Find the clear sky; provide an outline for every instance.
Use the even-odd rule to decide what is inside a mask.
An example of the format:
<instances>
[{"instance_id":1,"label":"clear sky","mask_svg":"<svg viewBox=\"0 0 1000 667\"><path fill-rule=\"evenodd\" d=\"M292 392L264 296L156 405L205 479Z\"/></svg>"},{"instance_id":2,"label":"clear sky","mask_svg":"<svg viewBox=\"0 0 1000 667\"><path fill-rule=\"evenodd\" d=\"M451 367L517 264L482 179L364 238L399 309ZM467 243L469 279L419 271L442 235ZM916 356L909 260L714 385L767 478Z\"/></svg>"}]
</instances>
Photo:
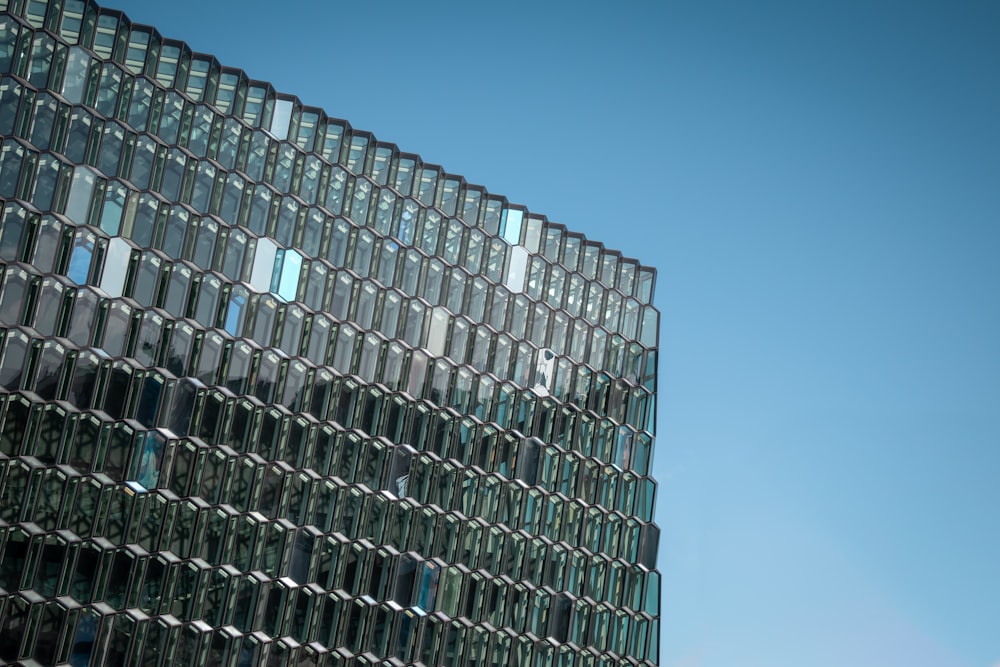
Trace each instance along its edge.
<instances>
[{"instance_id":1,"label":"clear sky","mask_svg":"<svg viewBox=\"0 0 1000 667\"><path fill-rule=\"evenodd\" d=\"M309 2L108 0L110 5L303 100L495 192L658 269L656 304L662 314L659 412L656 463L664 590L662 666L671 667L993 667L1000 665L1000 3L992 0L664 0L660 2Z\"/></svg>"}]
</instances>

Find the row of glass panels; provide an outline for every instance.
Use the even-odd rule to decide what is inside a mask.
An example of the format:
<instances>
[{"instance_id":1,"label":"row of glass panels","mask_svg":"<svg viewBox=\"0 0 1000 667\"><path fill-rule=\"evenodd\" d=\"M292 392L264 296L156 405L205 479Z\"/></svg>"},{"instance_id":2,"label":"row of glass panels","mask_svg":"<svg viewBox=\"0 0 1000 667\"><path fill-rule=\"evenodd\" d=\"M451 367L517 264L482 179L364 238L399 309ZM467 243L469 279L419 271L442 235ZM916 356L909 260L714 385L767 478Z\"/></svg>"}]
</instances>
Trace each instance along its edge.
<instances>
[{"instance_id":1,"label":"row of glass panels","mask_svg":"<svg viewBox=\"0 0 1000 667\"><path fill-rule=\"evenodd\" d=\"M391 602L374 605L366 600L345 601L331 594L311 603L303 588L298 598L311 604L294 606L296 622L315 614L335 628L342 625L352 631L353 645L366 634L356 630L372 628L372 650L354 654L346 645L331 651L317 642L302 644L288 636L273 639L259 632L242 634L232 626L213 628L201 621L183 623L170 614L151 618L135 608L117 612L104 603L82 606L67 598L45 602L25 591L0 600L0 658L10 661L34 659L37 664L123 664L148 666L206 664L228 667L263 664L276 667L346 667L350 665L378 665L388 667L443 664L467 667L509 667L606 667L641 664L632 657L622 658L613 653L601 654L594 648L581 649L572 643L562 644L506 629L495 631L486 626L472 626L460 619L450 620L437 614L423 615L412 609L399 611ZM634 634L634 644L657 632L657 621L644 621ZM602 609L617 644L619 619ZM644 664L657 664L655 646Z\"/></svg>"},{"instance_id":2,"label":"row of glass panels","mask_svg":"<svg viewBox=\"0 0 1000 667\"><path fill-rule=\"evenodd\" d=\"M290 633L299 641L320 641L328 645L346 644L351 638L332 638L315 622L293 631L274 617L288 602L262 615L261 605L270 603L266 592L275 586L320 593L335 590L339 596L394 600L398 605L463 617L467 622L511 627L518 631L618 652L624 646L608 647L605 624L594 616L612 608L623 621L623 642L633 621L643 620L623 608L644 606L657 615L659 576L633 569L621 561L587 560L585 555L515 533L507 537L507 563L523 560L525 569L535 568L560 586L565 569L571 593L554 594L551 590L469 569L477 566L475 554L466 558L470 566L454 566L398 553L389 546L376 547L365 539L355 540L336 534L324 536L314 529L297 530L287 522L268 522L258 514L225 516L224 508L202 511L198 527L185 525L179 507L192 505L158 495L133 495L122 489L112 496L106 526L128 532L134 545L124 549L109 549L117 535L82 540L71 533L30 534L13 527L4 546L3 588L30 588L47 597L69 595L81 603L104 601L117 609L134 606L149 614L168 613L182 620L202 619L215 626L232 624L243 633L258 630L274 636ZM233 563L214 569L211 551L224 539L217 524L203 521L218 517L229 520L227 548L239 550ZM490 543L474 534L487 528L458 520L452 525L458 539L444 543L450 548ZM170 552L156 553L160 522L173 514L174 527L163 530L186 542ZM260 580L263 590L255 600L248 594L222 590L230 580ZM572 616L549 618L550 609L561 601L574 604ZM208 559L185 560L193 539ZM423 575L413 575L414 563L425 563ZM484 558L502 558L484 546ZM536 614L526 616L523 607L530 605ZM576 627L571 635L563 623ZM579 599L571 591L579 587Z\"/></svg>"},{"instance_id":3,"label":"row of glass panels","mask_svg":"<svg viewBox=\"0 0 1000 667\"><path fill-rule=\"evenodd\" d=\"M464 183L460 177L448 177L431 165L420 168L410 156L401 166L394 146L376 143L369 133L357 132L346 142L344 137L353 133L344 121L328 121L321 110L304 110L293 97L277 99L268 84L258 84L250 90L243 72L227 68L222 76L228 82L219 87L220 68L210 56L196 56L199 67L176 69L177 58L187 46L175 42L167 59L172 65L172 71L191 72L196 85L166 94L175 96L167 109L184 109L185 97L213 103L222 114L251 110L251 116L240 119L240 123L262 127L281 140L290 135L302 151L318 151L326 161L344 163L353 173L364 173L383 186L388 182L405 195L418 183L412 194L427 206L437 206L450 216L458 214L456 193ZM71 103L86 102L107 117L125 114L135 128L143 130L149 118L168 119L168 128L191 127L190 133L204 138L215 134L218 145L223 116L217 116L213 108L202 104L196 120L182 120L183 112L149 112L150 101L163 94L158 86L172 87L172 80L159 77L155 86L151 80L133 77L110 61L103 67L79 46L68 50L43 33L32 42L30 31L21 32L14 22L7 27L7 46L0 51L8 56L0 59L4 71L12 71L26 77L34 86L56 89ZM565 255L558 251L564 232L557 224L545 232L545 257L574 269L583 239L575 235L566 236ZM513 243L524 242L532 252L537 252L542 220L529 218L524 231L533 230L523 239L513 238L503 219L484 221L466 211L461 216L473 226L484 222L491 234L502 234ZM135 74L137 67L123 53L103 50L85 37L83 43L93 47L99 58L115 58ZM646 304L652 299L652 270L642 269L636 295ZM618 263L613 252L602 260L601 275L606 285L615 286L613 275L606 272ZM472 204L477 211L484 192L476 187L472 197L465 197L466 208ZM628 296L635 267L621 276L625 283L616 285ZM239 145L237 125L228 124L229 145ZM248 162L264 165L270 151L265 148L254 151L261 159ZM322 147L315 143L318 127L328 124ZM191 152L204 156L203 139L196 139ZM176 130L166 130L168 144L177 140ZM149 40L150 30L139 28L141 39ZM292 165L297 160L286 155L280 162ZM71 42L77 41L78 33L63 35ZM394 178L390 183L386 167L391 165ZM220 161L228 168L234 167L224 157ZM256 101L247 108L243 104L248 98ZM279 106L278 119L270 113ZM56 72L48 76L55 60ZM239 111L230 103L237 99ZM315 164L308 172L317 172ZM191 57L187 52L180 60Z\"/></svg>"},{"instance_id":4,"label":"row of glass panels","mask_svg":"<svg viewBox=\"0 0 1000 667\"><path fill-rule=\"evenodd\" d=\"M26 333L13 329L0 338L0 385L9 390L26 389L41 400L71 400L74 407L60 407L60 419L75 419L76 410L98 408L113 419L135 419L141 427L165 426L178 434L192 433L210 444L226 444L238 451L257 451L267 458L283 458L296 467L311 467L321 475L333 470L325 444L316 444L320 432L335 434L346 428L399 443L406 442L421 450L511 477L523 438L538 438L542 466L531 482L537 485L651 520L652 484L643 481L642 502L636 502L635 486L627 483L648 471L652 441L604 420L551 403L528 392L502 397L495 415L501 422L486 422L373 386L331 375L315 377L301 407L305 411L299 415L249 398L239 399L226 389L203 388L191 380L176 381L158 371L140 369L123 360L113 360L91 349L75 352L54 340L32 342ZM582 480L590 468L606 470L612 479L633 490L615 503L615 496ZM32 444L57 451L70 448L57 442ZM556 468L561 478L556 487ZM257 390L266 399L274 397Z\"/></svg>"},{"instance_id":5,"label":"row of glass panels","mask_svg":"<svg viewBox=\"0 0 1000 667\"><path fill-rule=\"evenodd\" d=\"M353 538L340 531L323 533L315 526L298 528L287 520L269 520L258 512L240 513L230 506L211 507L194 499L180 499L161 491L144 497L99 475L91 479L67 474L70 470L30 470L24 462L6 463L0 470L14 488L35 500L37 506L24 508L19 516L48 520L53 504L65 503L55 523L58 531L45 534L44 544L83 540L91 565L74 565L78 552L53 547L40 566L36 554L26 567L24 549L8 547L4 554L4 589L34 588L43 595L71 595L82 603L103 599L121 606L125 597L124 588L113 597L95 596L94 587L98 581L92 561L126 536L136 548L170 562L191 558L205 564L244 572L257 571L272 579L288 577L299 585L313 584L325 590L341 589L352 595L366 594L371 573L366 569L344 574L353 557L347 551L360 543L406 549L479 573L468 581L519 581L533 588L567 592L573 597L659 615L659 575L623 561L571 549L564 544L472 520L455 513L442 514L406 500L395 501L384 493L372 496L367 504L357 487L346 492L355 496L358 527ZM170 595L153 600L145 593L128 604L141 606L147 613L172 613L187 621L193 617L189 607L169 607ZM474 621L499 623L506 611L493 609L502 616L488 615L483 610L449 606L444 609L451 615L464 614ZM127 571L115 581L125 588L129 579ZM60 476L75 482L62 490ZM30 494L55 492L53 500ZM73 511L91 510L92 516L73 515Z\"/></svg>"},{"instance_id":6,"label":"row of glass panels","mask_svg":"<svg viewBox=\"0 0 1000 667\"><path fill-rule=\"evenodd\" d=\"M145 304L167 307L176 317L187 313L204 321L205 326L223 325L235 333L251 334L246 324L251 309L259 304L277 306L277 302L262 301L252 293L254 281L270 287L281 297L287 282L298 286L285 296L298 298L319 310L326 310L338 318L350 317L385 329L388 336L407 335L416 343L430 345L432 328L423 324L409 333L400 318L403 297L384 289L376 282L357 278L348 270L335 271L322 262L303 261L300 255L270 248L266 265L259 263L260 249L251 263L239 236L234 236L216 254L215 264L224 271L229 264L238 276L241 264L251 286L233 286L216 274L201 274L187 265L169 263L150 250L140 253L119 237L109 243L93 233L73 228L47 216L39 221L14 202L4 207L4 229L0 242L4 255L32 260L66 274L76 283L95 282L114 295L123 293ZM467 310L472 318L483 318L498 330L503 329L518 337L527 336L533 346L548 344L556 355L572 356L635 378L635 370L614 349L623 345L623 340L587 323L538 302L533 308L524 294L512 295L502 287L470 277L458 268L449 270L440 261L424 258L412 274L423 287L415 291L458 310ZM204 286L215 298L206 303L199 293L189 294L195 286ZM156 292L157 284L168 280L180 282L175 290ZM427 318L433 310L422 299L414 307ZM171 239L183 238L187 224L183 218ZM396 314L384 325L384 308L397 308ZM196 247L208 249L207 260L211 260L214 245L200 242ZM223 293L231 295L223 313L219 301ZM383 247L378 255L384 267L387 253ZM59 255L59 244L72 244ZM656 355L639 349L637 355ZM266 275L255 277L262 266ZM450 296L445 300L440 297L444 290Z\"/></svg>"},{"instance_id":7,"label":"row of glass panels","mask_svg":"<svg viewBox=\"0 0 1000 667\"><path fill-rule=\"evenodd\" d=\"M616 422L637 423L651 430L653 410L652 395L646 388L632 387L603 374L593 375L585 365L575 368L563 358L545 368L543 352L535 352L526 344L504 348L499 344L509 340L505 335L497 336L497 347L490 346L491 335L480 341L481 327L477 329L470 360L489 359L492 368L520 374L523 384L533 386L534 391L521 390L457 363L443 356L439 360L373 333L361 333L349 324L337 325L327 315L300 321L286 317L297 313L284 308L277 330L274 315L263 321L258 315L253 328L265 342L287 343L292 352L306 352L306 358L289 359L281 350L260 349L248 340L230 341L222 331L199 335L191 325L176 326L157 311L134 310L126 301L102 299L89 290L76 290L53 278L40 278L14 264L1 274L3 290L0 300L0 321L25 322L46 335L64 336L77 345L99 344L102 355L134 357L140 367L161 366L177 375L192 374L206 383L226 386L230 392L252 394L267 402L280 402L295 410L311 411L322 420L327 409L316 385L333 376L326 369L314 370L313 363L328 364L341 373L356 371L367 383L377 379L390 388L405 388L412 396L425 396L437 403L506 426L516 426L527 435L532 435L535 410L560 409L559 401L610 416L600 418L599 433L618 428ZM648 456L638 460L629 455L630 443L642 435L624 425L612 439L599 438L590 454L625 467L648 465ZM24 357L10 354L3 363L9 376L20 376ZM532 402L530 418L510 412L518 395ZM63 358L71 349L61 344L49 353ZM557 393L556 400L538 398L537 393L547 394L550 387ZM449 339L453 349L465 347L456 336ZM541 428L546 439L556 435L553 428ZM14 344L26 349L28 341L21 335ZM456 320L454 330L468 334L458 326L465 321ZM37 308L43 301L56 307ZM148 406L155 417L157 405ZM419 322L428 321L426 310ZM279 304L272 303L275 315Z\"/></svg>"},{"instance_id":8,"label":"row of glass panels","mask_svg":"<svg viewBox=\"0 0 1000 667\"><path fill-rule=\"evenodd\" d=\"M0 87L7 110L0 120L3 133L16 132L42 150L62 150L73 163L89 162L106 174L129 179L135 187L158 189L168 200L189 202L198 212L211 212L231 224L242 223L259 234L267 233L288 244L307 233L308 207L321 204L327 213L348 215L360 225L368 225L435 255L440 230L448 221L418 193L408 200L409 184L396 183L402 192L353 175L341 167L331 166L316 156L302 153L288 143L275 142L267 132L250 130L231 118L224 136L220 117L213 132L212 116L183 118L183 101L178 98L173 117L159 109L150 114L150 104L163 103L149 91L135 93L130 111L119 107L115 101L120 86L115 82L106 105L93 100L99 114L66 104L47 91L37 95L8 77ZM523 223L524 211L509 209L499 202L480 208L481 192L475 191L467 200L465 215L482 215L485 230L510 243L538 253L537 260L587 280L599 279L646 304L651 297L653 272L630 261L555 226L530 217ZM156 118L158 138L170 143L182 140L187 150L167 148L148 135L129 130L127 125L101 121L102 114L113 118L117 114L142 129ZM459 224L452 233L466 234L471 230ZM195 156L210 154L213 160L197 160Z\"/></svg>"},{"instance_id":9,"label":"row of glass panels","mask_svg":"<svg viewBox=\"0 0 1000 667\"><path fill-rule=\"evenodd\" d=\"M309 261L270 245L266 263L256 261L261 253L248 252L246 236L237 230L219 247L200 239L182 251L184 236L194 237L199 225L189 225L186 217L169 218L163 252L177 252L182 258L200 265L203 261L220 273L202 273L186 264L172 263L153 250L138 251L122 238L105 239L85 229L76 230L51 216L36 217L14 201L3 206L3 228L0 232L0 258L28 261L42 269L64 273L77 283L95 282L113 296L127 295L144 306L157 305L180 317L188 312L206 326L222 325L232 334L254 335L246 325L251 309L278 303L263 301L253 293L254 282L264 291L271 287L280 299L289 279L298 289L286 294L304 305L288 307L304 317L303 307L358 322L364 328L378 327L389 337L408 337L421 344L429 343L429 328L423 324L413 332L405 329L406 290L418 295L420 314L429 314L438 302L453 312L465 312L466 325L480 321L515 338L526 338L534 347L551 349L558 356L568 356L618 375L636 376L635 362L627 362L620 352L627 340L540 302L533 304L525 294L512 294L509 290L416 253L399 258L399 274L405 278L396 290L382 287L385 266L395 267L396 254L385 247L371 247L362 230L356 248L366 246L367 264L375 254L379 268L370 270L375 280L360 278L351 270L331 268L325 261ZM215 297L207 311L199 293L189 294L192 285L205 287ZM157 290L161 281L183 281L174 294ZM237 279L241 276L251 281L249 285L232 285L225 278ZM220 313L222 295L230 295L224 311ZM638 349L632 356L656 354Z\"/></svg>"},{"instance_id":10,"label":"row of glass panels","mask_svg":"<svg viewBox=\"0 0 1000 667\"><path fill-rule=\"evenodd\" d=\"M459 225L454 231L433 214L418 224L423 231L418 248L405 248L397 239L411 237L413 227L407 222L407 234L392 228L397 238L385 238L377 229L357 229L348 218L333 218L319 209L301 209L293 199L273 204L271 190L262 190L265 197L236 193L236 205L245 200L249 214L259 210L263 221L255 226L251 215L248 229L266 228L286 246L292 246L297 235L304 251L277 249L285 263L273 266L275 249L271 242L219 224L214 218L201 218L186 207L168 205L150 194L143 195L122 181L107 181L85 165L71 169L49 153L40 156L10 138L3 143L4 162L0 170L0 196L33 196L36 207L51 206L78 222L91 224L113 236L122 233L140 245L161 247L169 256L192 260L202 268L215 268L232 280L245 280L259 291L270 289L287 301L304 300L311 280L321 290L332 267L348 267L359 276L376 278L384 285L422 296L435 305L447 304L454 313L466 312L476 318L486 291L500 285L549 309L565 310L564 319L575 317L655 348L658 316L652 308L557 266L551 266L539 255L528 257L520 246L511 247ZM541 345L562 345L558 335L541 341ZM267 270L267 275L258 286L253 279ZM403 222L408 218L403 206L397 206ZM220 194L220 208L229 199ZM112 154L118 157L121 148L116 146ZM463 269L448 267L461 262ZM314 303L318 310L328 304Z\"/></svg>"},{"instance_id":11,"label":"row of glass panels","mask_svg":"<svg viewBox=\"0 0 1000 667\"><path fill-rule=\"evenodd\" d=\"M70 596L82 604L104 601L117 608L136 607L151 615L170 613L183 620L203 619L215 626L233 623L242 631L262 630L270 634L287 634L287 629L266 627L251 615L240 614L237 622L221 596L204 596L205 580L250 572L267 581L279 581L292 588L306 587L351 597L368 596L378 600L391 599L404 607L412 606L498 627L505 625L562 641L589 644L586 633L567 639L564 629L550 625L544 614L524 628L524 618L507 594L510 589L532 597L535 606L545 612L556 599L580 600L579 613L587 614L596 607L623 609L629 616L658 614L658 574L629 566L624 561L596 558L519 533L507 534L504 555L484 549L482 557L472 552L469 563L447 564L436 556L400 555L393 544L377 546L365 538L351 539L339 533L323 534L311 527L298 529L284 521L269 522L257 513L237 514L227 507L185 511L194 503L152 495L145 498L146 508L132 504L131 511L144 517L131 523L111 513L104 520L109 533L114 527L134 533L137 540L126 548L110 548L109 536L82 537L68 532L28 534L16 527L6 530L11 537L3 546L2 586L6 590L32 589L45 597ZM423 588L414 588L411 564L408 586L402 587L407 561L421 561L444 573L440 587L436 578ZM479 523L467 529L457 517L448 527L458 539L447 547L477 551L481 543L474 534L487 528ZM171 551L156 549L157 532L148 530L166 515L170 517L163 540L180 542ZM421 530L419 514L401 504L397 510L414 524L411 530ZM239 548L238 562L213 558L221 548ZM481 540L504 545L504 534L494 530ZM475 561L496 561L496 575ZM521 570L534 572L531 578L547 580L536 587ZM185 527L195 532L194 550L191 537L179 532ZM130 505L122 503L112 509L126 512ZM296 640L309 640L306 635L295 634ZM184 582L178 591L177 578Z\"/></svg>"},{"instance_id":12,"label":"row of glass panels","mask_svg":"<svg viewBox=\"0 0 1000 667\"><path fill-rule=\"evenodd\" d=\"M262 432L257 451L244 456L230 447L212 448L172 441L169 432L145 431L130 423L103 421L97 415L72 412L61 406L42 406L14 393L1 403L0 451L10 456L29 455L45 463L70 465L79 472L100 472L115 481L134 480L144 488L163 486L182 496L198 495L211 503L228 502L241 511L258 511L270 517L283 516L300 524L314 524L330 531L338 526L325 501L333 502L346 484L359 483L370 489L384 489L400 497L500 523L599 552L654 566L657 531L649 522L628 516L637 510L646 517L652 512L654 484L587 459L578 459L530 440L521 442L518 457L506 475L463 466L456 461L443 462L430 452L400 461L401 451L382 439L368 439L355 432L322 427L316 431L314 455L325 468L296 470L285 462L269 463L268 458L277 454L265 440L276 440L279 434ZM541 490L548 476L550 485L580 493L576 498ZM18 516L19 491L10 488L11 516ZM518 449L517 440L503 439L500 451ZM48 521L59 513L46 506ZM633 512L608 511L617 505Z\"/></svg>"}]
</instances>

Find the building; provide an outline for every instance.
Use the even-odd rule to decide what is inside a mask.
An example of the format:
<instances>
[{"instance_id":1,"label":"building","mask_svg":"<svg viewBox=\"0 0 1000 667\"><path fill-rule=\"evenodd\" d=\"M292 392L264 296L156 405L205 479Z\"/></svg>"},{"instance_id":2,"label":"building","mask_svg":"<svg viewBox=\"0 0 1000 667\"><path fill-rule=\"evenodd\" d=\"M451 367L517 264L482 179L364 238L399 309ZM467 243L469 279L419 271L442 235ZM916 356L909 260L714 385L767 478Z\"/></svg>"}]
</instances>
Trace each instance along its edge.
<instances>
[{"instance_id":1,"label":"building","mask_svg":"<svg viewBox=\"0 0 1000 667\"><path fill-rule=\"evenodd\" d=\"M658 662L659 577L651 463L655 409L658 314L652 305L655 271L311 107L90 0L0 0L0 661L32 664L650 666Z\"/></svg>"}]
</instances>

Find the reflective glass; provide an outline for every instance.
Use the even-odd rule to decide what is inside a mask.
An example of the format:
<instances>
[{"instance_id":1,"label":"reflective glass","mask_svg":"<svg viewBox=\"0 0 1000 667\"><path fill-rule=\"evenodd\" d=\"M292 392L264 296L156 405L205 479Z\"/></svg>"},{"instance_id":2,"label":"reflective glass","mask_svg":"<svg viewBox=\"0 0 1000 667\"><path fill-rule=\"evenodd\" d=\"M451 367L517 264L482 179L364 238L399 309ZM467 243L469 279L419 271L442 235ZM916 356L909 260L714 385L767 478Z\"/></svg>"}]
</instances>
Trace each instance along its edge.
<instances>
[{"instance_id":1,"label":"reflective glass","mask_svg":"<svg viewBox=\"0 0 1000 667\"><path fill-rule=\"evenodd\" d=\"M0 447L4 455L0 586L20 593L0 606L0 624L19 644L3 661L123 663L313 664L512 664L541 665L656 664L659 605L654 481L647 476L653 447L659 314L651 305L655 271L443 170L222 64L90 2L8 2L0 15L0 63L14 75L0 79L0 193L4 198L0 239Z\"/></svg>"}]
</instances>

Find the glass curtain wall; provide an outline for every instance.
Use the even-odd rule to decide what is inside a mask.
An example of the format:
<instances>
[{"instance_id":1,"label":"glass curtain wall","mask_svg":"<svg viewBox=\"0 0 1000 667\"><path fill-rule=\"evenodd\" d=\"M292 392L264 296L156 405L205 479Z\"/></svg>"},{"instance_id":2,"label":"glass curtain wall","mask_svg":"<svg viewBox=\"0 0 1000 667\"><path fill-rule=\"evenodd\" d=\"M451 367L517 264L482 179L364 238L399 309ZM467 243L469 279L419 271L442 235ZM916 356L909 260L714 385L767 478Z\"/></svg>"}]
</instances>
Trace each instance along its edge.
<instances>
[{"instance_id":1,"label":"glass curtain wall","mask_svg":"<svg viewBox=\"0 0 1000 667\"><path fill-rule=\"evenodd\" d=\"M652 464L659 315L652 305L655 271L378 139L181 43L86 0L0 0L0 661L42 664L509 665L657 665L660 584Z\"/></svg>"}]
</instances>

